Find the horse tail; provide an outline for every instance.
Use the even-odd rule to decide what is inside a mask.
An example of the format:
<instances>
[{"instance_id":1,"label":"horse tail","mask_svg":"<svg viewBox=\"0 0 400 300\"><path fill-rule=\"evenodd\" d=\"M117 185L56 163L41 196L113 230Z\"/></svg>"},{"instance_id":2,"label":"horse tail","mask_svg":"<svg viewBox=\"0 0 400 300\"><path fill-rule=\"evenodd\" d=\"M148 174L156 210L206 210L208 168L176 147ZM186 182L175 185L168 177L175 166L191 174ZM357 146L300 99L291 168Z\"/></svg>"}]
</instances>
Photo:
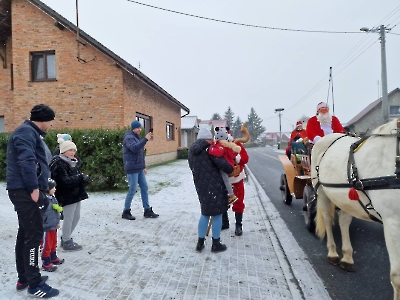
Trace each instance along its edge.
<instances>
[{"instance_id":1,"label":"horse tail","mask_svg":"<svg viewBox=\"0 0 400 300\"><path fill-rule=\"evenodd\" d=\"M317 206L316 223L316 227L315 231L317 236L321 239L322 239L325 237L326 233L326 229L323 217L323 210L321 207L321 205L318 205L318 200L317 202ZM329 204L329 214L331 218L332 225L333 227L334 221L335 205L331 202Z\"/></svg>"}]
</instances>

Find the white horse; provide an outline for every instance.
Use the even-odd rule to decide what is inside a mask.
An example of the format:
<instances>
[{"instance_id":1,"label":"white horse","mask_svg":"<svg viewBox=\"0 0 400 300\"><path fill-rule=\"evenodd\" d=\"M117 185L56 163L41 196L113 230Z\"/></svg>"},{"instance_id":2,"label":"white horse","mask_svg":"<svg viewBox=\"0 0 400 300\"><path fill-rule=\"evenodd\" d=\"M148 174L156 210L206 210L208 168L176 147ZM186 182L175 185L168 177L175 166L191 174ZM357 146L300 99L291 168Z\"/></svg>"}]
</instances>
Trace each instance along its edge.
<instances>
[{"instance_id":1,"label":"white horse","mask_svg":"<svg viewBox=\"0 0 400 300\"><path fill-rule=\"evenodd\" d=\"M312 151L312 168L311 175L313 185L317 193L316 233L321 239L327 234L328 261L349 271L353 271L353 249L351 245L349 234L349 227L353 217L369 221L373 218L383 223L385 239L390 261L390 277L394 292L394 300L400 300L400 177L399 136L398 120L394 120L377 128L368 139L359 145L354 145L361 139L341 134L329 134L317 142ZM340 208L338 216L342 239L342 259L339 258L333 236L332 227L334 218L335 206ZM349 149L357 147L354 152ZM358 196L360 201L350 199L354 199ZM361 190L363 186L365 193ZM395 173L398 173L398 180Z\"/></svg>"}]
</instances>

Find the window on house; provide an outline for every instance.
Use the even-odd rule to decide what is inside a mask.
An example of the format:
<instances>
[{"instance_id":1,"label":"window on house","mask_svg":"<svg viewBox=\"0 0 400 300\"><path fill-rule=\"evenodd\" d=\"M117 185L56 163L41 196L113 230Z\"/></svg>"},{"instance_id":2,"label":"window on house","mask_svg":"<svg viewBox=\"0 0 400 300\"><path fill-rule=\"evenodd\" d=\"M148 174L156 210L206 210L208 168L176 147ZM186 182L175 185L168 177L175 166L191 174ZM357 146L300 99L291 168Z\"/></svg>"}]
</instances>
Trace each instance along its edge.
<instances>
[{"instance_id":1,"label":"window on house","mask_svg":"<svg viewBox=\"0 0 400 300\"><path fill-rule=\"evenodd\" d=\"M400 106L390 106L390 116L399 116L400 114Z\"/></svg>"},{"instance_id":2,"label":"window on house","mask_svg":"<svg viewBox=\"0 0 400 300\"><path fill-rule=\"evenodd\" d=\"M174 124L169 122L166 122L166 139L169 140L174 140L174 136L173 132Z\"/></svg>"},{"instance_id":3,"label":"window on house","mask_svg":"<svg viewBox=\"0 0 400 300\"><path fill-rule=\"evenodd\" d=\"M5 132L4 121L4 116L0 116L0 132Z\"/></svg>"},{"instance_id":4,"label":"window on house","mask_svg":"<svg viewBox=\"0 0 400 300\"><path fill-rule=\"evenodd\" d=\"M55 80L56 78L55 54L55 51L47 51L45 52L31 52L31 63L32 81L42 81Z\"/></svg>"},{"instance_id":5,"label":"window on house","mask_svg":"<svg viewBox=\"0 0 400 300\"><path fill-rule=\"evenodd\" d=\"M136 120L140 122L144 130L144 134L147 134L152 127L151 123L151 117L137 112L136 115Z\"/></svg>"}]
</instances>

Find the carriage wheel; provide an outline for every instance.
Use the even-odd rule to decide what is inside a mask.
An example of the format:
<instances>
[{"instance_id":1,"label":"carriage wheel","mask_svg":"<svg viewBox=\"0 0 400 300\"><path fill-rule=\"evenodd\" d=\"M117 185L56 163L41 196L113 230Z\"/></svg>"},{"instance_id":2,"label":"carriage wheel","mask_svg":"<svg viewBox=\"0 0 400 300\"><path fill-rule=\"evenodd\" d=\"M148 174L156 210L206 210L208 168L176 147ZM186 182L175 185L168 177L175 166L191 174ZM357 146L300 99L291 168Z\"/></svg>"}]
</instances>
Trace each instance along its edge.
<instances>
[{"instance_id":1,"label":"carriage wheel","mask_svg":"<svg viewBox=\"0 0 400 300\"><path fill-rule=\"evenodd\" d=\"M304 216L306 227L310 232L314 232L315 230L316 205L316 195L312 186L310 185L306 185L303 192L303 197L304 207L303 205Z\"/></svg>"},{"instance_id":2,"label":"carriage wheel","mask_svg":"<svg viewBox=\"0 0 400 300\"><path fill-rule=\"evenodd\" d=\"M287 183L287 179L285 174L283 174L281 175L280 186L283 202L288 205L290 205L292 202L292 196L290 193L290 191Z\"/></svg>"}]
</instances>

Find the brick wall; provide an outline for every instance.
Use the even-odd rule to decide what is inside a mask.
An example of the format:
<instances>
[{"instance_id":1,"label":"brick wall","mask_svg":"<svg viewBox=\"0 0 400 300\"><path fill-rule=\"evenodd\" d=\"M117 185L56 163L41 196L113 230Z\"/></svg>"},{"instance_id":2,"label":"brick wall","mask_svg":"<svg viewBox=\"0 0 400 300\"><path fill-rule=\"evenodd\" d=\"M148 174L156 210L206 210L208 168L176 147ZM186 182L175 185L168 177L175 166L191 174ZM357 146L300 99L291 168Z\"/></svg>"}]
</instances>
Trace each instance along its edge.
<instances>
[{"instance_id":1,"label":"brick wall","mask_svg":"<svg viewBox=\"0 0 400 300\"><path fill-rule=\"evenodd\" d=\"M13 93L11 89L12 88L11 83L11 73L12 57L11 50L12 48L11 43L11 39L8 39L5 46L6 68L3 67L3 61L0 61L0 116L4 116L4 125L6 129L9 124L13 117Z\"/></svg>"},{"instance_id":2,"label":"brick wall","mask_svg":"<svg viewBox=\"0 0 400 300\"><path fill-rule=\"evenodd\" d=\"M66 29L60 30L55 24L55 20L25 0L12 0L12 39L9 43L9 63L13 61L14 71L14 91L9 91L11 77L8 69L0 69L0 110L5 112L5 130L9 132L13 130L29 117L29 111L35 104L44 103L50 105L56 112L56 118L53 124L53 128L65 129L72 128L122 128L130 125L137 112L151 116L154 130L154 139L148 143L147 148L148 161L159 161L154 155L164 154L163 159L176 156L176 150L179 144L181 109L166 97L123 69L117 66L114 61L90 45L79 45L79 57L89 62L84 64L78 61L77 35ZM36 82L31 81L30 58L30 53L34 51L54 50L56 59L56 81ZM166 138L166 122L174 123L174 139L170 142Z\"/></svg>"}]
</instances>

